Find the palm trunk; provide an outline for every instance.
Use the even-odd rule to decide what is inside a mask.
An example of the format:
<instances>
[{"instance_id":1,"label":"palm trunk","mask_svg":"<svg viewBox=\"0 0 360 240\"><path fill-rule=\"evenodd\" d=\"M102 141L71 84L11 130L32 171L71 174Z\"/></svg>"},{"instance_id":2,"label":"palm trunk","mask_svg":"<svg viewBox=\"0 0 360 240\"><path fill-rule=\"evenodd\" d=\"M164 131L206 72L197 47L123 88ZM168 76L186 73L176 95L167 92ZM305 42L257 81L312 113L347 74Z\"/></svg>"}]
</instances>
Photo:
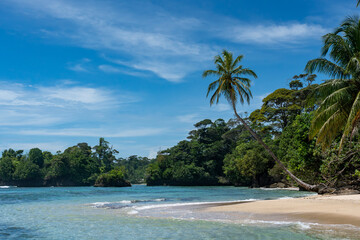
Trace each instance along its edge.
<instances>
[{"instance_id":1,"label":"palm trunk","mask_svg":"<svg viewBox=\"0 0 360 240\"><path fill-rule=\"evenodd\" d=\"M302 180L298 178L285 167L285 166L276 156L271 150L255 132L246 124L246 122L238 115L235 104L233 101L232 106L235 114L239 121L243 124L247 131L249 131L252 136L260 143L275 161L290 177L292 179L300 186L306 190L316 192L320 191L319 190L319 186L317 185L311 185L302 181Z\"/></svg>"}]
</instances>

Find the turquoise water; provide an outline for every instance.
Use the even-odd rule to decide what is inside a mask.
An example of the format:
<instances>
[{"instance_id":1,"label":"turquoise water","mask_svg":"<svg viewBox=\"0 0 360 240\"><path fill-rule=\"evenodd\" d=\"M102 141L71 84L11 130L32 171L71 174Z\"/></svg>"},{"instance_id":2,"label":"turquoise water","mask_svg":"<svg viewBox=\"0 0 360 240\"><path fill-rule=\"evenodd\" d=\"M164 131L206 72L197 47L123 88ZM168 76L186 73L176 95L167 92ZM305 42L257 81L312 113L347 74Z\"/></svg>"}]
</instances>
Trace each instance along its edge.
<instances>
[{"instance_id":1,"label":"turquoise water","mask_svg":"<svg viewBox=\"0 0 360 240\"><path fill-rule=\"evenodd\" d=\"M228 187L148 187L141 185L136 185L130 188L95 188L91 187L37 188L0 188L0 239L141 239L327 239L331 238L334 230L324 231L315 231L308 225L300 223L271 223L238 221L234 222L238 217L231 217L219 214L202 213L199 209L206 203L236 201L258 199L271 199L287 197L299 197L309 194L304 192L281 190L271 190Z\"/></svg>"}]
</instances>

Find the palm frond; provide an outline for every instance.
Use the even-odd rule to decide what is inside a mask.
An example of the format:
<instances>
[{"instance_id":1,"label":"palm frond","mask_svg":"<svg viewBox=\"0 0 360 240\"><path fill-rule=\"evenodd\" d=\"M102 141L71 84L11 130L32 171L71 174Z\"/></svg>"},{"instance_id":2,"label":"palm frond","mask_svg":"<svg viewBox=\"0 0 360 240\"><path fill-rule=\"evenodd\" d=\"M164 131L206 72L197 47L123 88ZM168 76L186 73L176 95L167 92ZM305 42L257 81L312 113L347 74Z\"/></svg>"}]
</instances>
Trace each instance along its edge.
<instances>
[{"instance_id":1,"label":"palm frond","mask_svg":"<svg viewBox=\"0 0 360 240\"><path fill-rule=\"evenodd\" d=\"M218 55L214 57L214 63L218 65L224 66L225 65L224 61L220 55Z\"/></svg>"},{"instance_id":2,"label":"palm frond","mask_svg":"<svg viewBox=\"0 0 360 240\"><path fill-rule=\"evenodd\" d=\"M340 149L342 148L345 138L351 133L354 126L359 120L358 115L359 117L360 107L360 91L353 102L350 113L349 113L346 124L344 128L343 134L340 143Z\"/></svg>"},{"instance_id":3,"label":"palm frond","mask_svg":"<svg viewBox=\"0 0 360 240\"><path fill-rule=\"evenodd\" d=\"M221 73L219 71L213 70L207 70L203 72L202 77L204 78L212 75L221 76Z\"/></svg>"},{"instance_id":4,"label":"palm frond","mask_svg":"<svg viewBox=\"0 0 360 240\"><path fill-rule=\"evenodd\" d=\"M206 96L208 97L209 93L215 89L219 84L219 79L209 84L207 94Z\"/></svg>"},{"instance_id":5,"label":"palm frond","mask_svg":"<svg viewBox=\"0 0 360 240\"><path fill-rule=\"evenodd\" d=\"M328 60L324 58L319 58L311 60L306 64L305 71L309 73L313 73L316 71L329 75L331 77L337 78L344 79L350 78L350 75L345 73L345 69Z\"/></svg>"},{"instance_id":6,"label":"palm frond","mask_svg":"<svg viewBox=\"0 0 360 240\"><path fill-rule=\"evenodd\" d=\"M238 65L236 64L240 63L244 56L243 55L239 55L234 61L231 68L233 69Z\"/></svg>"},{"instance_id":7,"label":"palm frond","mask_svg":"<svg viewBox=\"0 0 360 240\"><path fill-rule=\"evenodd\" d=\"M320 130L324 123L339 109L339 103L334 103L334 104L320 111L318 108L316 112L315 111L314 117L312 121L312 123L309 134L310 139L314 138L316 135Z\"/></svg>"},{"instance_id":8,"label":"palm frond","mask_svg":"<svg viewBox=\"0 0 360 240\"><path fill-rule=\"evenodd\" d=\"M317 144L320 144L323 148L323 149L329 146L338 133L338 129L339 124L344 123L346 120L346 115L342 113L340 109L338 109L332 116L327 119L327 120L322 126L318 133L317 142Z\"/></svg>"},{"instance_id":9,"label":"palm frond","mask_svg":"<svg viewBox=\"0 0 360 240\"><path fill-rule=\"evenodd\" d=\"M349 60L352 56L353 54L351 46L349 44L342 36L331 33L329 33L323 37L324 39L324 45L322 49L322 55L324 58L329 51L330 51L329 56L340 66L344 68Z\"/></svg>"},{"instance_id":10,"label":"palm frond","mask_svg":"<svg viewBox=\"0 0 360 240\"><path fill-rule=\"evenodd\" d=\"M246 68L244 68L235 73L239 74L251 76L255 78L256 80L257 76L256 73L250 69Z\"/></svg>"}]
</instances>

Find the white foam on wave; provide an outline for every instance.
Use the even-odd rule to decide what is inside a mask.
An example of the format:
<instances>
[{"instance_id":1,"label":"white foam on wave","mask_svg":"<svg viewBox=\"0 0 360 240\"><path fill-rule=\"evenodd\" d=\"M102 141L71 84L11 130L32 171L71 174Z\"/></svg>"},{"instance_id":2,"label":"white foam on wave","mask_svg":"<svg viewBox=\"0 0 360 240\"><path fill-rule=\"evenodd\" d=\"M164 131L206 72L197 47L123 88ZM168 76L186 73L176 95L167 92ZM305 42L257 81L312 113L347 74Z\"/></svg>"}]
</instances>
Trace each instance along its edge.
<instances>
[{"instance_id":1,"label":"white foam on wave","mask_svg":"<svg viewBox=\"0 0 360 240\"><path fill-rule=\"evenodd\" d=\"M259 189L267 191L280 190L296 191L299 191L299 188L297 187L279 188L272 188L260 187Z\"/></svg>"},{"instance_id":2,"label":"white foam on wave","mask_svg":"<svg viewBox=\"0 0 360 240\"><path fill-rule=\"evenodd\" d=\"M278 225L282 225L287 226L292 225L297 227L303 230L307 230L312 228L312 226L316 226L320 224L316 223L314 223L295 221L280 221L262 220L246 220L245 223L250 224L263 224Z\"/></svg>"},{"instance_id":3,"label":"white foam on wave","mask_svg":"<svg viewBox=\"0 0 360 240\"><path fill-rule=\"evenodd\" d=\"M127 214L132 215L138 214L138 211L134 210L130 210L132 211L127 212Z\"/></svg>"},{"instance_id":4,"label":"white foam on wave","mask_svg":"<svg viewBox=\"0 0 360 240\"><path fill-rule=\"evenodd\" d=\"M97 202L89 204L95 207L100 207L111 203L109 202Z\"/></svg>"},{"instance_id":5,"label":"white foam on wave","mask_svg":"<svg viewBox=\"0 0 360 240\"><path fill-rule=\"evenodd\" d=\"M17 187L15 186L0 186L0 189L7 189L13 187Z\"/></svg>"},{"instance_id":6,"label":"white foam on wave","mask_svg":"<svg viewBox=\"0 0 360 240\"><path fill-rule=\"evenodd\" d=\"M88 205L90 205L94 207L101 208L99 207L104 207L112 205L121 204L131 204L135 203L150 202L157 202L166 201L166 199L164 198L158 198L158 199L140 200L126 200L111 202L95 202Z\"/></svg>"},{"instance_id":7,"label":"white foam on wave","mask_svg":"<svg viewBox=\"0 0 360 240\"><path fill-rule=\"evenodd\" d=\"M280 199L292 199L296 197L279 197L281 198L277 198Z\"/></svg>"},{"instance_id":8,"label":"white foam on wave","mask_svg":"<svg viewBox=\"0 0 360 240\"><path fill-rule=\"evenodd\" d=\"M246 200L228 201L209 202L190 202L182 203L164 204L159 204L140 206L134 206L134 209L139 210L145 210L157 208L167 208L183 206L194 206L212 204L216 204L233 203L237 203L255 201L259 199L244 199Z\"/></svg>"},{"instance_id":9,"label":"white foam on wave","mask_svg":"<svg viewBox=\"0 0 360 240\"><path fill-rule=\"evenodd\" d=\"M158 202L167 200L164 198L160 198L158 199L154 199L154 201Z\"/></svg>"}]
</instances>

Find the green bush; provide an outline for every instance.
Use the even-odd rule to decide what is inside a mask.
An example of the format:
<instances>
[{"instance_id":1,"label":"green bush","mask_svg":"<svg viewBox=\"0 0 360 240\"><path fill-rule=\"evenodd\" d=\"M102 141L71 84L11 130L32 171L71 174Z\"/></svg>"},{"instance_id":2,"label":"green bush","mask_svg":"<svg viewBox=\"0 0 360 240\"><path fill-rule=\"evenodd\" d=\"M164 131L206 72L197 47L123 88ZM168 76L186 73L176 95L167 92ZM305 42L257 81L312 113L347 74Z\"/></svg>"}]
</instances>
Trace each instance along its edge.
<instances>
[{"instance_id":1,"label":"green bush","mask_svg":"<svg viewBox=\"0 0 360 240\"><path fill-rule=\"evenodd\" d=\"M125 177L124 170L125 169L118 168L116 169L114 169L106 173L104 173L98 176L98 178L97 178L94 186L97 187L124 187L131 186L131 184L127 181L125 180L124 175Z\"/></svg>"}]
</instances>

